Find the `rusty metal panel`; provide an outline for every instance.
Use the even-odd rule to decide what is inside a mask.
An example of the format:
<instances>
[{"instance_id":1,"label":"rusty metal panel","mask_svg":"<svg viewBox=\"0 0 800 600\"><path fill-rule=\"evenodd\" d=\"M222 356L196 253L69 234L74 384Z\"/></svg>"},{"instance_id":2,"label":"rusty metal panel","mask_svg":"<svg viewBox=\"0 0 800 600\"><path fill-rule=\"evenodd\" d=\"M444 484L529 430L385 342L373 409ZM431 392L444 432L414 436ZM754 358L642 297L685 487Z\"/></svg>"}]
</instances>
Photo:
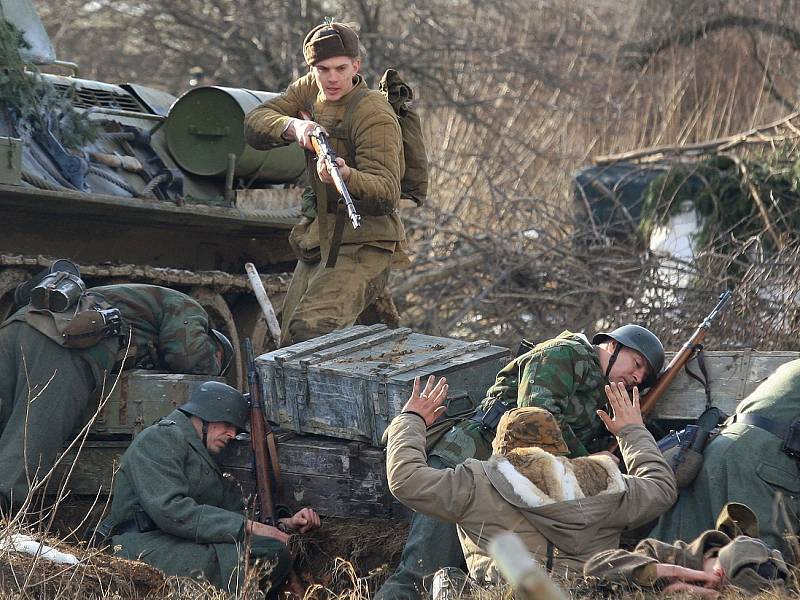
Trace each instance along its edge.
<instances>
[{"instance_id":1,"label":"rusty metal panel","mask_svg":"<svg viewBox=\"0 0 800 600\"><path fill-rule=\"evenodd\" d=\"M146 370L134 370L122 374L117 381L112 380L107 384L110 388L105 401L101 401L100 410L91 432L100 436L115 435L128 435L132 438L142 430L187 401L194 390L205 381L213 380L225 382L223 378L200 375L159 373Z\"/></svg>"}]
</instances>

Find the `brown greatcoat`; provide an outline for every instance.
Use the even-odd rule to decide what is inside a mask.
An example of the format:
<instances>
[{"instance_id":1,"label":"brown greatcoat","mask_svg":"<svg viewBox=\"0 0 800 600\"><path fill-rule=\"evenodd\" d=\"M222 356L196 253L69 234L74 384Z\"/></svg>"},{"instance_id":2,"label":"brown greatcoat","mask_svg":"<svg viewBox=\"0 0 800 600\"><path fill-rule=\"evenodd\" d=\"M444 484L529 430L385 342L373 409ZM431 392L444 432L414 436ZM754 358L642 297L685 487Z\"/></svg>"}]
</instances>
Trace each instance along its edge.
<instances>
[{"instance_id":1,"label":"brown greatcoat","mask_svg":"<svg viewBox=\"0 0 800 600\"><path fill-rule=\"evenodd\" d=\"M457 524L460 539L470 573L477 581L499 581L496 568L487 551L489 540L502 531L512 531L520 535L527 547L543 565L548 562L548 542L552 543L552 569L559 574L580 573L586 560L598 551L618 547L622 529L645 523L667 510L676 499L676 487L673 473L659 452L652 436L643 426L627 425L619 433L620 448L630 475L622 475L611 459L603 455L573 460L594 461L603 466L608 475L602 487L592 495L584 494L579 483L578 463L549 455L553 469L537 485L517 471L505 457L494 455L487 462L470 459L452 469L439 470L427 467L425 453L425 424L418 415L403 413L390 423L387 450L387 474L391 492L404 504L429 516Z\"/></svg>"},{"instance_id":2,"label":"brown greatcoat","mask_svg":"<svg viewBox=\"0 0 800 600\"><path fill-rule=\"evenodd\" d=\"M314 75L310 73L290 84L283 94L262 104L247 115L245 125L248 144L258 149L267 149L288 143L282 136L292 117L300 118L300 111L310 112L314 121L323 126L331 135L331 143L338 156L343 157L352 170L346 186L360 207L364 207L361 227L354 230L349 224L344 228L342 244L405 241L404 229L396 209L390 214L376 215L378 205L396 208L400 198L400 182L405 169L402 145L402 135L397 117L392 108L380 92L368 89L362 77L357 74L354 88L337 101L328 101L315 82ZM328 201L338 199L338 194L332 186L324 186L319 180L309 154L308 170L317 199L316 220L296 226L291 236L302 250L310 250L321 246L326 249L333 230L334 216ZM365 93L349 117L350 130L349 134L351 143L336 133L344 127L348 106L357 93ZM378 246L394 251L396 247L393 243Z\"/></svg>"}]
</instances>

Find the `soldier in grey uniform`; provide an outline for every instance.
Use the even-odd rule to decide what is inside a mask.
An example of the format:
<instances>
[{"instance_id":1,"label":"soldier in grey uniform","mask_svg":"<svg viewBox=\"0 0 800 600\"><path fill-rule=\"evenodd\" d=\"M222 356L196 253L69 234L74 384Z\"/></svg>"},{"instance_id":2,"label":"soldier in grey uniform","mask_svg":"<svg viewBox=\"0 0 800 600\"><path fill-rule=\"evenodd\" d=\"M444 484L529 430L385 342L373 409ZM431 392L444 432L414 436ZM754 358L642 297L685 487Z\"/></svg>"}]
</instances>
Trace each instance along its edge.
<instances>
[{"instance_id":1,"label":"soldier in grey uniform","mask_svg":"<svg viewBox=\"0 0 800 600\"><path fill-rule=\"evenodd\" d=\"M234 593L241 589L246 560L269 561L260 585L265 592L275 589L288 575L291 564L287 543L291 533L303 533L320 526L319 517L311 508L304 508L290 517L280 519L274 527L249 519L246 515L241 489L223 473L213 458L248 424L249 404L242 394L228 385L214 381L204 383L193 393L188 402L138 435L123 456L114 484L111 512L106 524L111 527L114 554L127 558L143 560L170 575L203 577L216 586ZM249 556L243 556L243 548L249 548Z\"/></svg>"},{"instance_id":2,"label":"soldier in grey uniform","mask_svg":"<svg viewBox=\"0 0 800 600\"><path fill-rule=\"evenodd\" d=\"M17 302L23 306L0 325L0 509L23 506L31 487L44 478L51 469L57 456L91 417L103 392L107 393L113 381L111 373L130 368L148 368L177 373L216 375L221 373L233 355L232 346L225 336L209 327L208 316L200 304L183 293L164 287L140 284L117 284L85 290L73 266L51 274L57 283L49 290L50 298L71 296L75 305L64 310L49 310L55 306L39 307L29 303L36 286L25 284L18 289Z\"/></svg>"}]
</instances>

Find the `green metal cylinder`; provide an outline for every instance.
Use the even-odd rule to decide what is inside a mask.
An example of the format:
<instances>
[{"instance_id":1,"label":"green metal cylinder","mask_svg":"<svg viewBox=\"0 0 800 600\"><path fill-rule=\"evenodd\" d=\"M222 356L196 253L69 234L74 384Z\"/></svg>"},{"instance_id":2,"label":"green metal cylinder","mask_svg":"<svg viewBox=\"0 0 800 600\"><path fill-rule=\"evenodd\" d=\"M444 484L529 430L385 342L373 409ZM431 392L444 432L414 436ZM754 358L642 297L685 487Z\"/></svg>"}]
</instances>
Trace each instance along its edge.
<instances>
[{"instance_id":1,"label":"green metal cylinder","mask_svg":"<svg viewBox=\"0 0 800 600\"><path fill-rule=\"evenodd\" d=\"M167 146L172 156L181 168L198 175L224 177L228 168L230 153L236 156L235 175L243 177L255 177L255 181L266 183L288 183L300 176L305 168L305 158L302 149L295 144L264 151L255 150L246 143L243 122L246 114L263 102L278 95L273 93L214 86L204 86L189 90L176 100L169 110L165 127Z\"/></svg>"}]
</instances>

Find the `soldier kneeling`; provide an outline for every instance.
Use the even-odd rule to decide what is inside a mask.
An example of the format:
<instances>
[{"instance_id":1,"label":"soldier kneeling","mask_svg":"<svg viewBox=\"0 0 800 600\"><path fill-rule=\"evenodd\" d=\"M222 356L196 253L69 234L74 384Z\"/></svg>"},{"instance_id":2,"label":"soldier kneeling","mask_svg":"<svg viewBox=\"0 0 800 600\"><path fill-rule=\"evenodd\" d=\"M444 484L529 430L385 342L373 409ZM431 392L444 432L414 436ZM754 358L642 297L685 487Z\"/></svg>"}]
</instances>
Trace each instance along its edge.
<instances>
[{"instance_id":1,"label":"soldier kneeling","mask_svg":"<svg viewBox=\"0 0 800 600\"><path fill-rule=\"evenodd\" d=\"M106 524L112 526L114 554L125 558L139 559L160 569L169 575L202 576L214 585L234 593L241 588L246 559L263 559L270 562L265 591L273 590L285 580L291 568L291 560L287 545L291 533L303 533L320 526L319 517L311 508L304 508L288 518L279 519L274 527L246 518L241 489L222 473L212 456L222 451L238 432L246 428L249 412L248 402L242 394L226 384L212 381L202 384L192 395L189 401L155 424L142 431L124 454L114 484L111 512ZM240 554L243 548L249 548L247 558Z\"/></svg>"}]
</instances>

